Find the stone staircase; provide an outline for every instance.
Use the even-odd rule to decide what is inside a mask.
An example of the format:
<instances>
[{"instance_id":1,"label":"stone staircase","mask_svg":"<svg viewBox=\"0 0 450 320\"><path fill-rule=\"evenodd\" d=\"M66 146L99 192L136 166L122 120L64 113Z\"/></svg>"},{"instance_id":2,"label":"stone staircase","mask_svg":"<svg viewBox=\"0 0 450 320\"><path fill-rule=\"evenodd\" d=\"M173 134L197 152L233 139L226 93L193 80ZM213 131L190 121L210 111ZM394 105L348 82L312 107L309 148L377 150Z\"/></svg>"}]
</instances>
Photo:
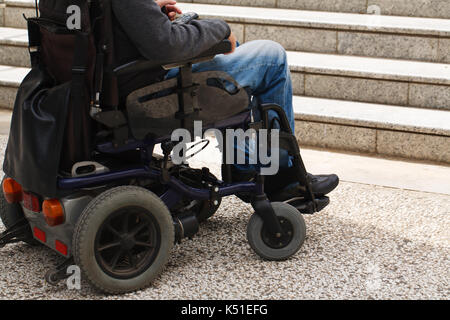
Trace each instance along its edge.
<instances>
[{"instance_id":1,"label":"stone staircase","mask_svg":"<svg viewBox=\"0 0 450 320\"><path fill-rule=\"evenodd\" d=\"M179 4L184 11L196 11L204 18L220 18L229 22L240 41L245 42L257 39L270 39L281 43L287 50L294 83L296 126L299 141L302 145L444 163L450 163L450 18L450 0L253 0L192 0ZM22 15L34 16L33 0L5 0L6 8L0 10L0 59L0 107L12 108L16 90L21 80L28 71L27 33ZM366 15L368 5L378 5L384 15ZM259 7L245 7L255 4Z\"/></svg>"},{"instance_id":2,"label":"stone staircase","mask_svg":"<svg viewBox=\"0 0 450 320\"><path fill-rule=\"evenodd\" d=\"M230 5L243 6L253 6L271 8L307 10L365 14L376 6L380 8L379 13L384 15L407 16L418 17L439 18L450 19L450 2L447 0L186 0L183 2L210 4Z\"/></svg>"}]
</instances>

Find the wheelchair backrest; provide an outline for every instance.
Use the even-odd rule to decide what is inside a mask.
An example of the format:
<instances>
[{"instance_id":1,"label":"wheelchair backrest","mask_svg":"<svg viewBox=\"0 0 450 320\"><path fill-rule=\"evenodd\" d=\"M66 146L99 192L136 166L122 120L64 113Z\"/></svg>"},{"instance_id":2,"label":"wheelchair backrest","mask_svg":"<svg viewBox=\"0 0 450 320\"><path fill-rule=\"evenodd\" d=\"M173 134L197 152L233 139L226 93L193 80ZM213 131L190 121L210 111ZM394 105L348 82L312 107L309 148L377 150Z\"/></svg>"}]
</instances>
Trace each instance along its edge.
<instances>
[{"instance_id":1,"label":"wheelchair backrest","mask_svg":"<svg viewBox=\"0 0 450 320\"><path fill-rule=\"evenodd\" d=\"M70 174L72 166L77 162L91 160L97 130L101 128L91 116L90 111L99 103L100 97L112 106L117 106L117 89L114 85L114 78L105 71L113 59L113 44L101 49L102 44L109 44L105 15L102 5L110 0L89 1L85 0L40 0L38 17L27 18L30 55L32 68L19 87L15 102L9 138L3 168L5 173L20 183L24 189L49 197L55 197L58 191L57 184L57 177L62 174ZM69 16L66 9L70 6L77 6L82 22L80 28L69 28L67 23Z\"/></svg>"},{"instance_id":2,"label":"wheelchair backrest","mask_svg":"<svg viewBox=\"0 0 450 320\"><path fill-rule=\"evenodd\" d=\"M141 58L139 53L115 19L112 9L111 0L39 0L39 17L29 20L30 47L36 46L40 48L32 57L32 64L44 68L55 81L55 85L61 84L79 79L82 72L83 82L75 86L77 90L83 90L85 100L74 101L69 109L65 128L61 167L65 171L70 171L71 166L76 162L88 160L93 149L96 133L104 129L105 121L96 117L92 117L94 108L106 110L117 110L123 108L127 96L135 90L160 80L163 72L162 68L151 72L129 74L123 77L117 77L113 71L116 66ZM74 14L79 14L79 29L70 29L73 23ZM105 118L110 118L107 113Z\"/></svg>"},{"instance_id":3,"label":"wheelchair backrest","mask_svg":"<svg viewBox=\"0 0 450 320\"><path fill-rule=\"evenodd\" d=\"M90 7L87 1L77 0L39 0L39 18L28 20L29 29L30 45L34 42L39 43L36 60L32 60L33 68L39 67L44 69L54 81L54 87L65 83L73 82L72 88L73 94L78 99L72 99L68 107L61 154L60 169L69 172L73 164L79 161L89 160L92 150L92 137L94 124L89 115L89 110L95 95L96 48L96 40L91 26ZM78 31L67 28L70 15L67 12L70 5L79 8L81 27Z\"/></svg>"},{"instance_id":4,"label":"wheelchair backrest","mask_svg":"<svg viewBox=\"0 0 450 320\"><path fill-rule=\"evenodd\" d=\"M94 73L96 53L97 48L96 43L96 39L92 27L91 9L87 0L40 0L39 5L39 12L40 16L35 21L39 27L38 35L35 35L33 31L29 29L30 37L34 36L40 38L40 62L53 78L59 83L63 83L72 79L74 63L83 64L86 66L76 66L86 68L86 85L92 96L94 89ZM80 15L81 29L77 30L72 30L68 28L68 22L70 19L70 14L66 12L70 6L77 6L80 10ZM83 44L85 47L77 47L77 34L82 33L86 40ZM75 61L75 57L80 60Z\"/></svg>"}]
</instances>

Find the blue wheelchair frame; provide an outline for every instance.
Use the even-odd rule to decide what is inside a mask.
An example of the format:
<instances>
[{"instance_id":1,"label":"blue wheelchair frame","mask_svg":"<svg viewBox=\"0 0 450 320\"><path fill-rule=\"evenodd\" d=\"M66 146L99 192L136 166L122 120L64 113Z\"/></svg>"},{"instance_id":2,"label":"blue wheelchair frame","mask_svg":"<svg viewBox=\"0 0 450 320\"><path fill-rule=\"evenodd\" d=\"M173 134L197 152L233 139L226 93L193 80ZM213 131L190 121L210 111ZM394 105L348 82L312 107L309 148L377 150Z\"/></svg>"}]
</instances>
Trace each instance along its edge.
<instances>
[{"instance_id":1,"label":"blue wheelchair frame","mask_svg":"<svg viewBox=\"0 0 450 320\"><path fill-rule=\"evenodd\" d=\"M219 186L214 186L214 190L195 188L187 185L175 177L170 177L164 182L169 188L160 198L170 210L183 198L202 201L244 193L253 195L252 206L265 222L269 230L274 234L283 232L264 190L264 176L258 175L254 182L232 182L229 174L231 165L223 161L224 181L218 181ZM280 133L280 146L288 150L293 159L293 164L298 170L298 180L306 185L307 193L303 204L296 208L306 213L313 213L319 211L309 182L306 176L306 170L300 155L298 144L290 128L289 123L282 108L276 105L259 105L259 110L261 121L257 122L259 128L269 128L269 112L274 111L277 115L281 126ZM162 182L162 170L145 165L127 169L88 176L68 178L60 178L57 185L61 190L68 191L110 183L123 179L143 177ZM97 146L98 151L105 154L114 154L137 149L141 149L141 156L145 163L150 163L155 146L171 139L164 137L153 140L135 141L129 141L124 145L117 148L111 141ZM250 119L250 110L226 120L224 123L210 127L215 129L234 128L249 124L243 123L243 119ZM224 142L224 148L228 144Z\"/></svg>"}]
</instances>

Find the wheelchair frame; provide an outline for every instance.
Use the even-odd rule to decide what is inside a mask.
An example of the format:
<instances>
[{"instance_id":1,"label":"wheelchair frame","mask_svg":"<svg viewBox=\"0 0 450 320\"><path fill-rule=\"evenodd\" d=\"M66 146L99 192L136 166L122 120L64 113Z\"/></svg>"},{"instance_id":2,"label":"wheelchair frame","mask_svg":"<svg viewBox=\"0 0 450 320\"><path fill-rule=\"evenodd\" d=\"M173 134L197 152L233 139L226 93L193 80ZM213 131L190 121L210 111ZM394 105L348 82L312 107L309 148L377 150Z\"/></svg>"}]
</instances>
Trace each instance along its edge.
<instances>
[{"instance_id":1,"label":"wheelchair frame","mask_svg":"<svg viewBox=\"0 0 450 320\"><path fill-rule=\"evenodd\" d=\"M212 128L222 130L239 127L245 125L255 129L270 129L269 112L273 110L278 116L280 127L280 148L288 151L294 166L298 181L306 187L306 195L295 203L295 207L285 203L272 205L264 191L264 176L257 173L253 181L245 182L233 182L231 171L232 165L225 162L227 142L223 144L222 180L215 179L202 187L189 185L173 174L169 167L170 155L174 145L167 137L137 141L124 134L123 113L117 109L106 115L101 112L100 104L91 105L91 116L114 132L113 141L99 144L95 148L98 153L107 156L138 150L140 154L141 164L118 170L98 173L94 171L82 176L58 177L57 188L63 195L60 200L64 208L65 221L57 227L46 226L41 210L34 212L25 206L23 201L17 202L23 211L23 217L0 235L0 247L12 242L38 240L55 250L68 260L46 275L47 282L54 284L68 276L65 272L68 265L83 259L76 257L83 254L71 249L82 240L75 239L88 209L92 211L90 205L105 193L117 186L128 185L134 179L147 179L164 187L164 191L158 196L170 213L171 226L165 225L168 229L173 228L173 240L178 243L184 238L194 236L198 231L199 223L195 212L185 211L180 215L170 212L184 199L208 203L216 211L223 197L245 193L251 195L249 201L256 213L250 221L247 233L251 246L261 257L271 260L281 260L289 258L301 247L305 236L305 226L301 213L311 214L322 210L328 203L328 197L315 198L300 152L296 138L292 133L289 123L283 110L280 106L269 104L260 105L227 119ZM195 85L192 81L192 64L211 59L217 54L229 52L231 45L225 41L199 57L190 60L169 65L165 68L180 67L179 83L180 109L177 115L181 129L185 127L195 113L195 104L192 98ZM85 270L91 283L101 290L112 293L120 293L136 290L149 284L162 271L162 266L140 283L127 285L109 286L96 279L92 272ZM155 66L150 61L134 61L113 70L117 74L125 74L129 72L142 71ZM157 144L162 144L164 155L163 159L155 158L154 149ZM84 74L85 70L79 65L77 70L75 61L72 71L79 76ZM248 121L255 110L261 117L260 121ZM64 241L65 251L58 250L56 241ZM43 238L36 235L36 228L48 236ZM209 170L205 167L201 171L202 177L209 175ZM122 240L122 245L129 246L130 240ZM145 187L147 191L153 189Z\"/></svg>"}]
</instances>

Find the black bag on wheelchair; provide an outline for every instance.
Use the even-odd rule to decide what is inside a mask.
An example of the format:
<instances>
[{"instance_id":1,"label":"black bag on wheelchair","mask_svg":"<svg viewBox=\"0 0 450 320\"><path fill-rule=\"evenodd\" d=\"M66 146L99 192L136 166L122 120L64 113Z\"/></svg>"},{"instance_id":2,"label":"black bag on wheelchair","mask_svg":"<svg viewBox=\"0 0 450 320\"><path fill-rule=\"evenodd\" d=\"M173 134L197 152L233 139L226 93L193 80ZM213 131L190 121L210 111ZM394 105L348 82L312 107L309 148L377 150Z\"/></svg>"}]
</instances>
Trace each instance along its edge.
<instances>
[{"instance_id":1,"label":"black bag on wheelchair","mask_svg":"<svg viewBox=\"0 0 450 320\"><path fill-rule=\"evenodd\" d=\"M92 72L88 71L78 72L77 68L83 69L87 68L87 55L76 50L77 45L81 48L89 47L84 37L69 32L64 28L35 19L28 19L28 25L31 51L38 46L42 51L31 52L32 69L20 85L15 103L9 140L5 156L4 170L7 175L15 177L27 190L36 190L42 194L50 197L56 195L56 180L59 170L68 170L72 163L90 158L92 141L91 137L92 125L89 115L89 97L88 86L85 80Z\"/></svg>"}]
</instances>

